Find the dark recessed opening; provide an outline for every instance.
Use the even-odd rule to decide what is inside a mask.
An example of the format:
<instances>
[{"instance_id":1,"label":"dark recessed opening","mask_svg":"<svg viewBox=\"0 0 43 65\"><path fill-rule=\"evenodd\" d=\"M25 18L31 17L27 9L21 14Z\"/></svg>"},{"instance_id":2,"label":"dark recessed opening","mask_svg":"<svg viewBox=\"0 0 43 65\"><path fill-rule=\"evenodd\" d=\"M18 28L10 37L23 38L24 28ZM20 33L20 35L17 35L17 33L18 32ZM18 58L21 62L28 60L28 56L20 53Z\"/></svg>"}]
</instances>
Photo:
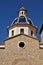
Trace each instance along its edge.
<instances>
[{"instance_id":1,"label":"dark recessed opening","mask_svg":"<svg viewBox=\"0 0 43 65\"><path fill-rule=\"evenodd\" d=\"M23 15L23 12L22 13Z\"/></svg>"},{"instance_id":2,"label":"dark recessed opening","mask_svg":"<svg viewBox=\"0 0 43 65\"><path fill-rule=\"evenodd\" d=\"M24 33L24 29L20 29L20 33Z\"/></svg>"},{"instance_id":3,"label":"dark recessed opening","mask_svg":"<svg viewBox=\"0 0 43 65\"><path fill-rule=\"evenodd\" d=\"M23 48L25 46L24 42L20 42L19 45L19 47Z\"/></svg>"},{"instance_id":4,"label":"dark recessed opening","mask_svg":"<svg viewBox=\"0 0 43 65\"><path fill-rule=\"evenodd\" d=\"M14 30L12 30L12 37L14 34Z\"/></svg>"},{"instance_id":5,"label":"dark recessed opening","mask_svg":"<svg viewBox=\"0 0 43 65\"><path fill-rule=\"evenodd\" d=\"M31 31L31 37L33 35L33 31Z\"/></svg>"}]
</instances>

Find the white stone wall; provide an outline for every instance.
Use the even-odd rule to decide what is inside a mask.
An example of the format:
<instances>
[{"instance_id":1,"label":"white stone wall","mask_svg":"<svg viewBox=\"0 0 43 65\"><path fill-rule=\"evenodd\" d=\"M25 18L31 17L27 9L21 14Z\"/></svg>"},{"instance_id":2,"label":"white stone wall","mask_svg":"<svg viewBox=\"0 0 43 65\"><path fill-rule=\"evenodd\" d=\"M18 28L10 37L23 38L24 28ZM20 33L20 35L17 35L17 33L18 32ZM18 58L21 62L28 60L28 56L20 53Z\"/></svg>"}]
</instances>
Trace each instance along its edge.
<instances>
[{"instance_id":1,"label":"white stone wall","mask_svg":"<svg viewBox=\"0 0 43 65\"><path fill-rule=\"evenodd\" d=\"M12 30L14 30L14 35L16 35L20 34L20 29L24 29L24 34L29 35L31 35L31 30L27 27L16 27L10 30L9 31L9 37L12 37Z\"/></svg>"}]
</instances>

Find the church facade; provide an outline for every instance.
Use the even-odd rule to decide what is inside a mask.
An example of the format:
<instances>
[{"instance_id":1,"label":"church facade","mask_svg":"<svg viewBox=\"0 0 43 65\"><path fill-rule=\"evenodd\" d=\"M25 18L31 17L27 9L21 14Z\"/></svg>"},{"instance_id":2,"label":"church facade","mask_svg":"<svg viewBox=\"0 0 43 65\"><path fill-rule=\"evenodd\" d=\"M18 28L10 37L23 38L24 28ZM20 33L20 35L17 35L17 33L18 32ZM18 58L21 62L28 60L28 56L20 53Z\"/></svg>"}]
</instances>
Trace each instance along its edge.
<instances>
[{"instance_id":1,"label":"church facade","mask_svg":"<svg viewBox=\"0 0 43 65\"><path fill-rule=\"evenodd\" d=\"M4 45L0 44L0 65L43 65L43 23L40 30L41 40L41 41L38 40L36 36L38 28L37 30L37 28L33 23L31 19L30 18L26 16L27 12L27 10L23 7L22 7L18 10L19 16L18 17L14 19L14 20L10 26L8 26L8 29L7 27L9 33L7 38L4 40L4 44L2 44Z\"/></svg>"}]
</instances>

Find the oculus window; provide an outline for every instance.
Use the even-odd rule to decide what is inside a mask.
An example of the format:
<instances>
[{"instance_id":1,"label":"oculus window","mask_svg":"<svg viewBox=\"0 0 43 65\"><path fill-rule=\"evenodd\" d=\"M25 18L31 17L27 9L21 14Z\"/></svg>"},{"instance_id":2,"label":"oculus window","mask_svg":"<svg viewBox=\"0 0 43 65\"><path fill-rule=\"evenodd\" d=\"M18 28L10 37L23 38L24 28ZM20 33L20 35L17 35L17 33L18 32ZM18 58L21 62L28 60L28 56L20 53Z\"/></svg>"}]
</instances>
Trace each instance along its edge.
<instances>
[{"instance_id":1,"label":"oculus window","mask_svg":"<svg viewBox=\"0 0 43 65\"><path fill-rule=\"evenodd\" d=\"M19 47L23 48L25 45L25 43L24 42L20 42L19 45Z\"/></svg>"}]
</instances>

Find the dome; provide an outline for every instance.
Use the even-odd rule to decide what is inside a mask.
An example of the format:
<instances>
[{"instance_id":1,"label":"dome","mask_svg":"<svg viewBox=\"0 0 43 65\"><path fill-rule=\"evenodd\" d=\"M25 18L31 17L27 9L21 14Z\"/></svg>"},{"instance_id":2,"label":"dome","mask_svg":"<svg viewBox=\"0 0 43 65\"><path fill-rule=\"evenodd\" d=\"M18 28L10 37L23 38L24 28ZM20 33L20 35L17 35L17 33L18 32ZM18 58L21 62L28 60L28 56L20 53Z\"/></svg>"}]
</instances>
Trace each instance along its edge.
<instances>
[{"instance_id":1,"label":"dome","mask_svg":"<svg viewBox=\"0 0 43 65\"><path fill-rule=\"evenodd\" d=\"M18 17L14 19L11 25L15 24L16 22L17 24L18 18Z\"/></svg>"},{"instance_id":2,"label":"dome","mask_svg":"<svg viewBox=\"0 0 43 65\"><path fill-rule=\"evenodd\" d=\"M32 20L30 18L22 16L15 18L12 24L12 25L17 24L29 24L33 25Z\"/></svg>"},{"instance_id":3,"label":"dome","mask_svg":"<svg viewBox=\"0 0 43 65\"><path fill-rule=\"evenodd\" d=\"M19 24L29 24L33 25L32 20L26 16L25 12L27 12L27 10L23 7L21 7L18 11L20 15L18 17L14 19L12 24L10 25Z\"/></svg>"}]
</instances>

